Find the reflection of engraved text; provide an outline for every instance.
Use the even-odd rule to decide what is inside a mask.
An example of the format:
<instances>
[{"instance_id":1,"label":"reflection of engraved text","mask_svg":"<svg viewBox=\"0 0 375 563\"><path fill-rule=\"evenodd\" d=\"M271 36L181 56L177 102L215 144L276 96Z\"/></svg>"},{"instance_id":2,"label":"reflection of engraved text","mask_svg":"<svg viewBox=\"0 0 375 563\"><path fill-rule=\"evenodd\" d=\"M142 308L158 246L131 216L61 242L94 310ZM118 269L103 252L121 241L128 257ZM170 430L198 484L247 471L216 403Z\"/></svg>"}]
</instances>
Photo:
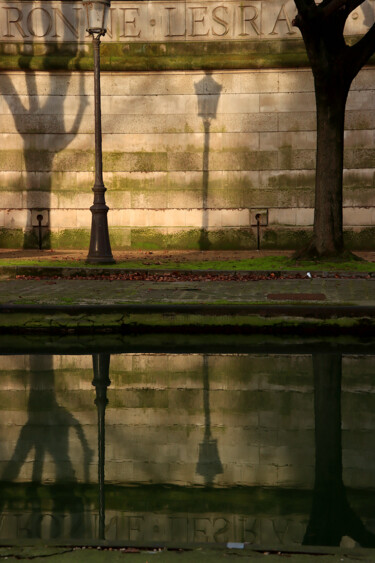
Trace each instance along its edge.
<instances>
[{"instance_id":1,"label":"reflection of engraved text","mask_svg":"<svg viewBox=\"0 0 375 563\"><path fill-rule=\"evenodd\" d=\"M251 544L271 543L275 545L293 545L301 543L307 522L307 516L300 515L286 518L278 516L272 517L261 517L230 514L199 514L201 515L129 513L107 510L106 515L106 539L113 541L118 540L142 542L147 541L177 541L183 543L196 542L225 543L229 541L244 542ZM25 511L22 514L5 510L2 514L0 524L0 540L8 537L49 539L68 538L72 528L79 531L79 537L86 538L85 534L97 526L97 514L86 510L82 513L76 512L42 512L33 513Z\"/></svg>"}]
</instances>

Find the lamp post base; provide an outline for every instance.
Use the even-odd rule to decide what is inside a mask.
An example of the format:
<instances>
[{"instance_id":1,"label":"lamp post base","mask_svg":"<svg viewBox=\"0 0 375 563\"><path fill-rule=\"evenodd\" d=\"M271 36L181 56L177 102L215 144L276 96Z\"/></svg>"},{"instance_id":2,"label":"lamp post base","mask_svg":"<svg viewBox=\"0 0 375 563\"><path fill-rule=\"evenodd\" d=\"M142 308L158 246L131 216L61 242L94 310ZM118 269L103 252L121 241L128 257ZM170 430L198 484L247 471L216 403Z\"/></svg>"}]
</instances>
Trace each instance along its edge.
<instances>
[{"instance_id":1,"label":"lamp post base","mask_svg":"<svg viewBox=\"0 0 375 563\"><path fill-rule=\"evenodd\" d=\"M86 259L86 263L93 264L116 264L112 254L109 237L107 217L108 207L104 204L95 203L90 209L92 213L92 219L90 243L88 255ZM104 200L104 191L103 193L103 198Z\"/></svg>"}]
</instances>

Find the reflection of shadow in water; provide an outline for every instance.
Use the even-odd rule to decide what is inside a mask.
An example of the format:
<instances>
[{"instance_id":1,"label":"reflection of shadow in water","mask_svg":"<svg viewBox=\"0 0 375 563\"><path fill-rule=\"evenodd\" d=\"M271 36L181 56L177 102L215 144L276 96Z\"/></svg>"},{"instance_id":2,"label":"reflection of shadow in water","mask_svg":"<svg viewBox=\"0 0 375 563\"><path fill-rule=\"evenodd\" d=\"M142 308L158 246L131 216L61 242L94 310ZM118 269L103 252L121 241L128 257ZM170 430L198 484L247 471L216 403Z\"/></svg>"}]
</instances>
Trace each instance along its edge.
<instances>
[{"instance_id":1,"label":"reflection of shadow in water","mask_svg":"<svg viewBox=\"0 0 375 563\"><path fill-rule=\"evenodd\" d=\"M58 502L53 495L51 526L49 537L59 537L63 535L63 519L55 518L56 513L68 513L83 514L83 508L82 499L74 495L74 490L71 485L76 482L75 473L69 455L69 434L70 428L74 428L83 449L84 467L84 477L86 484L89 479L89 465L92 454L81 426L71 413L57 403L55 394L52 356L30 356L30 387L28 405L28 420L21 430L13 455L6 466L1 477L2 481L15 481L19 474L30 452L34 449L35 453L31 480L33 484L40 484L43 480L43 471L45 463L50 461L45 456L52 456L55 468L55 483L69 483L69 494L59 495ZM43 515L40 498L33 502L33 521L37 523L32 533L33 537L42 537L42 529ZM72 517L69 537L83 537L83 520L80 527Z\"/></svg>"},{"instance_id":2,"label":"reflection of shadow in water","mask_svg":"<svg viewBox=\"0 0 375 563\"><path fill-rule=\"evenodd\" d=\"M316 447L315 480L312 508L309 522L304 539L304 545L339 546L343 536L348 536L357 542L363 547L375 547L375 535L368 531L349 505L342 476L341 410L341 392L342 358L341 354L317 354L313 354L313 363L315 394L315 441Z\"/></svg>"},{"instance_id":3,"label":"reflection of shadow in water","mask_svg":"<svg viewBox=\"0 0 375 563\"><path fill-rule=\"evenodd\" d=\"M204 476L205 485L212 485L216 476L217 475L223 473L223 470L219 455L217 440L212 438L211 433L211 426L209 396L209 379L208 360L207 355L203 355L203 380L204 384L203 391L203 396L205 420L205 429L203 442L199 443L199 457L196 469L197 474Z\"/></svg>"},{"instance_id":4,"label":"reflection of shadow in water","mask_svg":"<svg viewBox=\"0 0 375 563\"><path fill-rule=\"evenodd\" d=\"M200 250L207 250L211 247L208 235L208 196L209 174L210 128L212 119L216 118L218 103L222 86L215 81L210 73L206 72L206 76L198 82L194 84L197 97L198 97L198 115L203 118L204 132L204 144L202 170L202 207L203 209L201 233L199 241L199 246Z\"/></svg>"},{"instance_id":5,"label":"reflection of shadow in water","mask_svg":"<svg viewBox=\"0 0 375 563\"><path fill-rule=\"evenodd\" d=\"M12 113L16 129L23 139L23 156L26 175L22 182L22 189L26 191L26 202L22 204L24 208L49 211L51 207L51 174L54 160L57 154L66 148L77 134L87 101L84 92L84 75L80 72L79 81L79 102L75 116L69 130L65 130L64 106L71 73L62 75L50 74L50 92L47 96L44 91L38 95L38 76L30 67L30 58L20 54L18 61L20 67L25 73L27 96L27 101L25 106L9 75L1 74L0 90ZM63 43L69 39L67 28L64 26L64 35L61 40L61 46L54 45L54 56L59 54L65 55L66 63L78 57L79 42L69 44L69 53ZM30 225L25 225L23 248L37 247L37 230L34 223L34 232ZM43 248L51 248L50 238L49 217L42 222ZM61 16L67 20L71 19L71 3L61 2ZM45 145L38 147L33 138L35 132L44 135ZM45 65L43 61L41 68L48 67L50 63L46 58Z\"/></svg>"},{"instance_id":6,"label":"reflection of shadow in water","mask_svg":"<svg viewBox=\"0 0 375 563\"><path fill-rule=\"evenodd\" d=\"M108 403L107 394L107 389L110 384L109 374L110 354L103 353L92 355L94 377L92 383L95 387L96 391L95 403L97 407L98 429L98 461L99 509L99 539L105 539L105 451L105 410Z\"/></svg>"}]
</instances>

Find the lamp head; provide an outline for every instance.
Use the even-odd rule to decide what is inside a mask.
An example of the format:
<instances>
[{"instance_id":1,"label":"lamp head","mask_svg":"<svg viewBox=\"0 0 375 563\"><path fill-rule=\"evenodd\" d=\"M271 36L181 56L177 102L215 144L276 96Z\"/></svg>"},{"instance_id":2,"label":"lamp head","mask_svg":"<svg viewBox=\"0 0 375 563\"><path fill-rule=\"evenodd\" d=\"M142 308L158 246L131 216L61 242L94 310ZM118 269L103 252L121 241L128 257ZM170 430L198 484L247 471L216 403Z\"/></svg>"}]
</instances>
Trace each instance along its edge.
<instances>
[{"instance_id":1,"label":"lamp head","mask_svg":"<svg viewBox=\"0 0 375 563\"><path fill-rule=\"evenodd\" d=\"M107 23L110 5L110 0L83 0L83 5L86 11L86 15L87 31L92 35L96 35L100 36L105 34L107 30Z\"/></svg>"}]
</instances>

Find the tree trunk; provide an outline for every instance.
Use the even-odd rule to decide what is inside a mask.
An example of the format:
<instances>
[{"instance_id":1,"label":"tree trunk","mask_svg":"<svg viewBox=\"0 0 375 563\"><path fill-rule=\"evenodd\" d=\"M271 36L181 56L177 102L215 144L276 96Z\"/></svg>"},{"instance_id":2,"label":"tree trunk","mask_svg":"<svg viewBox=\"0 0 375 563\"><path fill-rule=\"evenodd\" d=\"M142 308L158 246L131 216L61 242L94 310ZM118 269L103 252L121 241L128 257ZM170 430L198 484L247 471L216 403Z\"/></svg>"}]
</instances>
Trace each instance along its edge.
<instances>
[{"instance_id":1,"label":"tree trunk","mask_svg":"<svg viewBox=\"0 0 375 563\"><path fill-rule=\"evenodd\" d=\"M320 85L316 82L317 134L316 174L315 187L315 206L314 229L312 244L312 249L318 257L341 255L344 249L343 236L342 202L343 198L343 165L345 109L347 94L347 89L338 84Z\"/></svg>"}]
</instances>

